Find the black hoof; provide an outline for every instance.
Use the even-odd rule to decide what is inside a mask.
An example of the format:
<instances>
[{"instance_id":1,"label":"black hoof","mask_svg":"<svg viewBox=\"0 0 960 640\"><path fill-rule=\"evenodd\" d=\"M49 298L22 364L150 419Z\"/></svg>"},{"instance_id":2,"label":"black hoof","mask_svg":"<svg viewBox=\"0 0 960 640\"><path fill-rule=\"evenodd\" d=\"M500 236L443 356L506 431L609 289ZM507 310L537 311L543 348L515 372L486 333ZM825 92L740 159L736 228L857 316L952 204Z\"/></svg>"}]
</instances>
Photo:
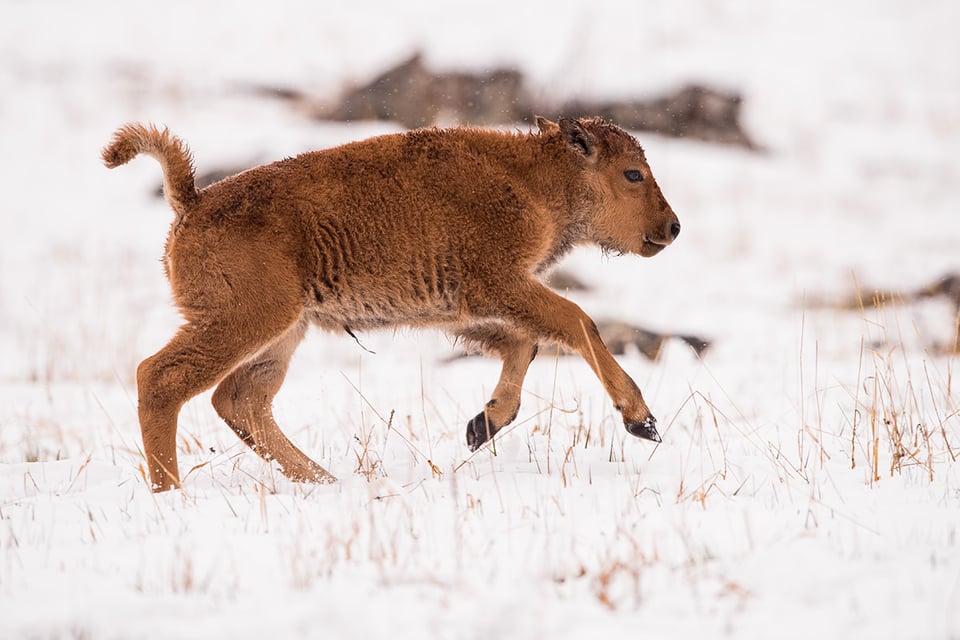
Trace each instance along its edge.
<instances>
[{"instance_id":1,"label":"black hoof","mask_svg":"<svg viewBox=\"0 0 960 640\"><path fill-rule=\"evenodd\" d=\"M495 434L498 429L488 420L485 412L481 412L468 422L466 430L466 439L467 445L470 451L475 451Z\"/></svg>"},{"instance_id":2,"label":"black hoof","mask_svg":"<svg viewBox=\"0 0 960 640\"><path fill-rule=\"evenodd\" d=\"M656 443L661 443L661 438L656 428L656 420L653 416L649 416L641 422L625 422L625 428L630 434L636 437L652 441Z\"/></svg>"}]
</instances>

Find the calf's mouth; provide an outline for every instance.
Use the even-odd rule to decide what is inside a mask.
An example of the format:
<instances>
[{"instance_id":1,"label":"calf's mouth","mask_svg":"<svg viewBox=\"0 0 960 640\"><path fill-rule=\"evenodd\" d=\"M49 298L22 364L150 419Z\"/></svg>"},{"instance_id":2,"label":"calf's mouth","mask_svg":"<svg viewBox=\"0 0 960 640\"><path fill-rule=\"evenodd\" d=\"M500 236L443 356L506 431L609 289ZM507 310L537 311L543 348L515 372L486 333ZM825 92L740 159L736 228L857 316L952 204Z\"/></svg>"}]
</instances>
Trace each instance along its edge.
<instances>
[{"instance_id":1,"label":"calf's mouth","mask_svg":"<svg viewBox=\"0 0 960 640\"><path fill-rule=\"evenodd\" d=\"M657 254L668 246L669 243L661 243L650 240L646 236L643 240L641 247L640 255L644 257L651 257Z\"/></svg>"}]
</instances>

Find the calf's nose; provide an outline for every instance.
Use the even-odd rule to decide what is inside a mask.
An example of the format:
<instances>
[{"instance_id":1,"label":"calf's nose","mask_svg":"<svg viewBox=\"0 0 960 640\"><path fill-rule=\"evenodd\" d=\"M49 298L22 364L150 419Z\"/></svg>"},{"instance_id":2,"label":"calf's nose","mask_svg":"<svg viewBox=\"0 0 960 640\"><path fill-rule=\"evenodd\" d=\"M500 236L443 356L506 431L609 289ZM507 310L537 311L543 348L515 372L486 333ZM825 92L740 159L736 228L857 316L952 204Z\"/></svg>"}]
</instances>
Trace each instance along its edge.
<instances>
[{"instance_id":1,"label":"calf's nose","mask_svg":"<svg viewBox=\"0 0 960 640\"><path fill-rule=\"evenodd\" d=\"M676 239L680 233L681 227L680 223L678 221L674 221L670 224L669 231L671 239Z\"/></svg>"}]
</instances>

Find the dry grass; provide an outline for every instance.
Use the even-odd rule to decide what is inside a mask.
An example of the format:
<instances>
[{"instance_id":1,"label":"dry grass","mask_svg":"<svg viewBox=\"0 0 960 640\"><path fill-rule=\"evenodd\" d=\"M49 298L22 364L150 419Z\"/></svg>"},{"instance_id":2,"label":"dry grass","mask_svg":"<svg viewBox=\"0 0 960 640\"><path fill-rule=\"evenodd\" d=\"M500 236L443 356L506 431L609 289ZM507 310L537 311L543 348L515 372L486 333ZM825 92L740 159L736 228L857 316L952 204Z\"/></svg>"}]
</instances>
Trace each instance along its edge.
<instances>
[{"instance_id":1,"label":"dry grass","mask_svg":"<svg viewBox=\"0 0 960 640\"><path fill-rule=\"evenodd\" d=\"M942 349L942 343L931 339L921 329L901 299L878 295L858 306L862 325L855 377L825 387L818 379L821 369L817 344L814 361L813 413L809 421L802 414L803 431L798 446L801 451L799 468L809 468L811 448L819 470L834 456L845 456L851 469L864 468L868 484L875 485L884 478L909 472L913 478L918 470L933 483L938 469L956 462L960 444L960 407L954 387L952 351ZM838 389L843 397L836 401L843 422L825 431L826 402ZM801 396L807 399L811 396L805 392L801 366Z\"/></svg>"}]
</instances>

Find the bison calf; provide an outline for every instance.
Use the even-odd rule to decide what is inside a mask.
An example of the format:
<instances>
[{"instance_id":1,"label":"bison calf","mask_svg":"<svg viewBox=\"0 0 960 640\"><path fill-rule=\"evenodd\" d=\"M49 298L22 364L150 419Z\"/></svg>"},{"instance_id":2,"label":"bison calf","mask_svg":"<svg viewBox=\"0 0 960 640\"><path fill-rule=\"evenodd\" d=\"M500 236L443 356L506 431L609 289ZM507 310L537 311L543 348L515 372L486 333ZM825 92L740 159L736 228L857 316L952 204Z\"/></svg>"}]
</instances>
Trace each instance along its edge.
<instances>
[{"instance_id":1,"label":"bison calf","mask_svg":"<svg viewBox=\"0 0 960 640\"><path fill-rule=\"evenodd\" d=\"M239 437L264 459L276 461L285 475L296 481L329 482L336 479L283 436L272 415L272 400L282 384L292 354L310 324L341 332L396 326L436 326L503 361L501 377L484 409L467 424L466 442L473 451L516 417L522 382L540 341L554 341L578 352L597 374L632 435L659 442L656 423L638 388L601 342L594 322L574 303L550 291L537 278L576 244L593 243L611 252L654 256L677 237L681 225L659 189L637 140L616 126L598 119L560 119L558 124L538 117L539 132L525 134L469 129L427 129L379 137L260 166L198 191L191 155L182 140L151 126L131 124L119 129L101 156L110 169L126 163L142 152L152 156L163 166L165 195L174 213L163 260L175 302L187 321L164 348L141 363L137 371L139 418L152 488L158 492L179 486L176 440L178 414L185 401L216 384L212 405Z\"/></svg>"}]
</instances>

